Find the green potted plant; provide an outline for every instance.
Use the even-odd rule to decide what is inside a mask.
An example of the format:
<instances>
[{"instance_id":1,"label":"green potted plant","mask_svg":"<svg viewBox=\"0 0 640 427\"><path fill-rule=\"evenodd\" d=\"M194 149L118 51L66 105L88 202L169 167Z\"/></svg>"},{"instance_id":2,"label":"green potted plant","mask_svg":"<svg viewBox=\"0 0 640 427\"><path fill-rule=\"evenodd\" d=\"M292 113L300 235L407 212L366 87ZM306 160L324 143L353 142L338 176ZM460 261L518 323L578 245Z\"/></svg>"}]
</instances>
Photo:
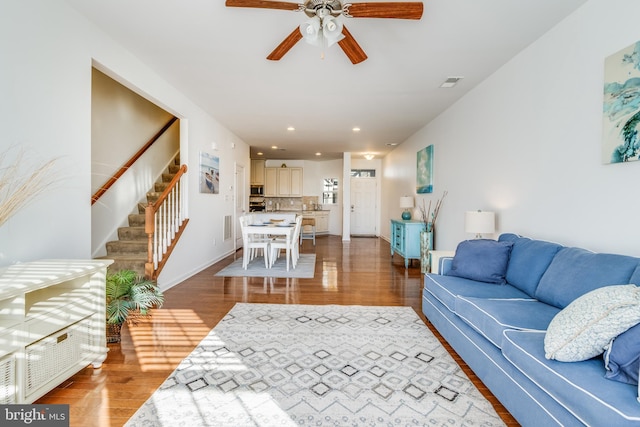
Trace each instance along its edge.
<instances>
[{"instance_id":1,"label":"green potted plant","mask_svg":"<svg viewBox=\"0 0 640 427\"><path fill-rule=\"evenodd\" d=\"M107 274L106 281L106 308L107 342L114 343L120 342L120 331L124 322L135 323L139 318L148 316L151 308L160 308L164 301L164 295L155 282L140 276L132 270L121 270L116 272Z\"/></svg>"}]
</instances>

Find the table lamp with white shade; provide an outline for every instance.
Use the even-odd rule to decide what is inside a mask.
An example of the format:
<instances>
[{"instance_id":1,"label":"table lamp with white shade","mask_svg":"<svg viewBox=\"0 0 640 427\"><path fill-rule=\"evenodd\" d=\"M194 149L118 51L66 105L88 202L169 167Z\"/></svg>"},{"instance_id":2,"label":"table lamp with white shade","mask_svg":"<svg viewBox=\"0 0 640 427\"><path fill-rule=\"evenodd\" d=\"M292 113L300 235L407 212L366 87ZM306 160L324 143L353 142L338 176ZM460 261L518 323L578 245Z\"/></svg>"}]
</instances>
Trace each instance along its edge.
<instances>
[{"instance_id":1,"label":"table lamp with white shade","mask_svg":"<svg viewBox=\"0 0 640 427\"><path fill-rule=\"evenodd\" d=\"M482 238L482 234L493 234L495 231L495 213L478 210L479 211L467 211L465 214L465 232L475 234L476 239Z\"/></svg>"},{"instance_id":2,"label":"table lamp with white shade","mask_svg":"<svg viewBox=\"0 0 640 427\"><path fill-rule=\"evenodd\" d=\"M411 218L411 213L410 208L411 210L414 206L414 198L411 196L402 196L400 199L400 207L404 209L403 213L402 214L402 219L405 220L410 220Z\"/></svg>"}]
</instances>

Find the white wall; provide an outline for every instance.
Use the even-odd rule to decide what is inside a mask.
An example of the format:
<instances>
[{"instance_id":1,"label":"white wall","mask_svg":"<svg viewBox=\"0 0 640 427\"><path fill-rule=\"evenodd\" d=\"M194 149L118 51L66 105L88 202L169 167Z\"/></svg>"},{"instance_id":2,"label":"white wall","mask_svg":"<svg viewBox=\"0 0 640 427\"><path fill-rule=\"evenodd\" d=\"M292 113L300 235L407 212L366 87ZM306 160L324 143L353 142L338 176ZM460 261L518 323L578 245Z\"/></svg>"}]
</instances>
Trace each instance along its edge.
<instances>
[{"instance_id":1,"label":"white wall","mask_svg":"<svg viewBox=\"0 0 640 427\"><path fill-rule=\"evenodd\" d=\"M62 1L44 0L6 0L0 15L0 53L3 63L0 72L0 126L3 130L2 149L17 144L30 148L34 157L47 160L56 156L59 178L48 192L0 227L0 265L46 258L91 258L91 214L90 210L91 184L91 68L93 60L121 78L120 82L181 119L181 159L189 168L188 194L190 222L177 247L159 279L159 284L164 288L171 286L234 251L234 240L222 241L223 216L233 213L234 163L244 164L249 183L249 147L123 48L105 35ZM199 150L207 150L221 156L221 191L219 195L199 194L197 179Z\"/></svg>"},{"instance_id":2,"label":"white wall","mask_svg":"<svg viewBox=\"0 0 640 427\"><path fill-rule=\"evenodd\" d=\"M640 175L640 162L610 165L601 164L603 81L604 58L640 39L637 18L640 14L640 3L636 0L591 0L504 66L453 106L391 153L384 161L383 197L391 202L382 213L384 235L389 236L389 219L399 217L396 200L404 193L414 194L416 152L430 144L434 144L435 156L434 194L416 199L435 200L445 190L449 191L436 227L436 249L453 249L460 240L473 237L464 233L464 211L469 210L495 210L498 216L497 233L512 232L595 250L640 256L640 229L637 225L640 200L635 193L635 185Z\"/></svg>"},{"instance_id":3,"label":"white wall","mask_svg":"<svg viewBox=\"0 0 640 427\"><path fill-rule=\"evenodd\" d=\"M148 141L171 119L172 115L120 84L97 69L92 69L91 132L92 181L91 190L93 194L100 188ZM178 151L179 139L176 139L175 151Z\"/></svg>"}]
</instances>

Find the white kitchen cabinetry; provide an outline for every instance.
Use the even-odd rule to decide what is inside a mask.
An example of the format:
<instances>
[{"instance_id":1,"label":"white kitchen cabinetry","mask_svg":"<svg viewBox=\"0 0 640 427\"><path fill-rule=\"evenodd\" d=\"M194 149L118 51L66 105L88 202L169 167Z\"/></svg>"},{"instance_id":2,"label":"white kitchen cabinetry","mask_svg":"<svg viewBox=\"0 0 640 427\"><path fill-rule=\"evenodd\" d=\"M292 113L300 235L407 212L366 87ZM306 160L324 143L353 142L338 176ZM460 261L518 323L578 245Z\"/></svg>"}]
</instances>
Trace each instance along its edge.
<instances>
[{"instance_id":1,"label":"white kitchen cabinetry","mask_svg":"<svg viewBox=\"0 0 640 427\"><path fill-rule=\"evenodd\" d=\"M290 171L290 189L289 196L294 197L302 197L303 193L303 169L295 167L296 168L288 168Z\"/></svg>"},{"instance_id":2,"label":"white kitchen cabinetry","mask_svg":"<svg viewBox=\"0 0 640 427\"><path fill-rule=\"evenodd\" d=\"M316 211L314 213L316 221L316 233L329 233L329 211Z\"/></svg>"},{"instance_id":3,"label":"white kitchen cabinetry","mask_svg":"<svg viewBox=\"0 0 640 427\"><path fill-rule=\"evenodd\" d=\"M267 167L265 170L265 197L302 197L303 185L303 169L299 167L293 167L275 168Z\"/></svg>"},{"instance_id":4,"label":"white kitchen cabinetry","mask_svg":"<svg viewBox=\"0 0 640 427\"><path fill-rule=\"evenodd\" d=\"M278 176L277 172L279 168L267 167L265 170L265 174L264 197L277 197L278 193L278 184L277 180Z\"/></svg>"},{"instance_id":5,"label":"white kitchen cabinetry","mask_svg":"<svg viewBox=\"0 0 640 427\"><path fill-rule=\"evenodd\" d=\"M265 160L254 159L256 160L251 160L251 164L250 177L251 185L265 185Z\"/></svg>"},{"instance_id":6,"label":"white kitchen cabinetry","mask_svg":"<svg viewBox=\"0 0 640 427\"><path fill-rule=\"evenodd\" d=\"M303 211L303 217L308 218L315 218L316 234L321 234L325 233L325 234L329 232L329 211Z\"/></svg>"},{"instance_id":7,"label":"white kitchen cabinetry","mask_svg":"<svg viewBox=\"0 0 640 427\"><path fill-rule=\"evenodd\" d=\"M109 260L44 260L9 266L0 270L0 404L31 403L88 365L99 367L106 358L108 349L106 345L105 280L107 266L113 262Z\"/></svg>"}]
</instances>

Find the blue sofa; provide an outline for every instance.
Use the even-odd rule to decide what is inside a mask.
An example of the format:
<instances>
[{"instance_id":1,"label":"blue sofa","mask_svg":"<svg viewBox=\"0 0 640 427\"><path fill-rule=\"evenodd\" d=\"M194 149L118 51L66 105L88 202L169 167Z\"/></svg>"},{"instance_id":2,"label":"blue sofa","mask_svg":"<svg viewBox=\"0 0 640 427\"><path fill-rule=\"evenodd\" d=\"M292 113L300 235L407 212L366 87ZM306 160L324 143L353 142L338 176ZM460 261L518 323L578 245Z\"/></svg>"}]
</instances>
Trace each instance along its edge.
<instances>
[{"instance_id":1,"label":"blue sofa","mask_svg":"<svg viewBox=\"0 0 640 427\"><path fill-rule=\"evenodd\" d=\"M573 301L599 288L614 285L640 284L640 259L628 256L596 253L555 243L531 239L513 234L502 234L495 243L503 254L480 261L476 259L466 263L461 254L456 265L456 257L440 259L439 274L426 274L423 292L423 311L426 317L491 391L523 426L640 426L640 405L637 385L607 378L608 372L602 355L577 362L565 362L545 358L545 336L552 320ZM502 269L503 276L475 277L476 269ZM638 332L630 341L640 343Z\"/></svg>"}]
</instances>

